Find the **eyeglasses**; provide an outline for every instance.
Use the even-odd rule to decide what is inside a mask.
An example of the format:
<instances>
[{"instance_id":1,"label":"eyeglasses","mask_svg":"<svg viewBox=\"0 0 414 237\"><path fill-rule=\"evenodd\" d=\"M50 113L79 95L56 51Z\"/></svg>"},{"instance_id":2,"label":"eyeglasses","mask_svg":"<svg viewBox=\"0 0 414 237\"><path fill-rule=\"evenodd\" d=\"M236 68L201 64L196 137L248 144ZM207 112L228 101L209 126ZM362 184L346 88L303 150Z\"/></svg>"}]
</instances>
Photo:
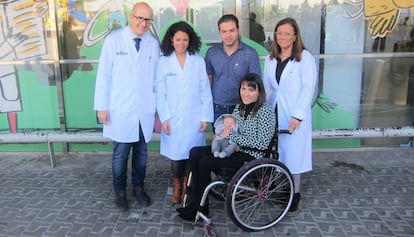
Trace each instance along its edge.
<instances>
[{"instance_id":1,"label":"eyeglasses","mask_svg":"<svg viewBox=\"0 0 414 237\"><path fill-rule=\"evenodd\" d=\"M146 18L139 16L131 15L140 23L142 23L144 20L146 24L151 24L153 21L153 19Z\"/></svg>"},{"instance_id":2,"label":"eyeglasses","mask_svg":"<svg viewBox=\"0 0 414 237\"><path fill-rule=\"evenodd\" d=\"M279 37L286 36L284 37L289 37L293 35L294 35L294 33L286 32L275 32L276 36Z\"/></svg>"}]
</instances>

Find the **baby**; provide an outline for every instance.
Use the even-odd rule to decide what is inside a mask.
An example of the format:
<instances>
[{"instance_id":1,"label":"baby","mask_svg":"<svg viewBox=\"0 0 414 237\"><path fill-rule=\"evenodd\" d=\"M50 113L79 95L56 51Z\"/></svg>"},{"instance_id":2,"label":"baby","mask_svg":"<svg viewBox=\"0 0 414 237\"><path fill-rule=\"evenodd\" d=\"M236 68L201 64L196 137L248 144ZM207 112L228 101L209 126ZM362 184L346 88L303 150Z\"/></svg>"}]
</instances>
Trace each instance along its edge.
<instances>
[{"instance_id":1,"label":"baby","mask_svg":"<svg viewBox=\"0 0 414 237\"><path fill-rule=\"evenodd\" d=\"M229 156L237 150L237 144L229 140L226 136L230 131L237 132L237 126L235 117L231 114L223 114L216 120L214 124L215 130L215 135L211 145L212 149L212 153L215 157L224 158Z\"/></svg>"}]
</instances>

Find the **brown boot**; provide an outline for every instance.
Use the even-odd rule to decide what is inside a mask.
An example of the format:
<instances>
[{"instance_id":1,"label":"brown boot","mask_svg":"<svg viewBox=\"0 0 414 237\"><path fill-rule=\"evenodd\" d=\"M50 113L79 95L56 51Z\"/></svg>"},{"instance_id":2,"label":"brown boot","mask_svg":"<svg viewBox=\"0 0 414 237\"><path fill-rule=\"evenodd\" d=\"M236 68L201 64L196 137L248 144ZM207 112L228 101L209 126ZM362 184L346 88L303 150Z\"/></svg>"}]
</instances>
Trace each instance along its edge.
<instances>
[{"instance_id":1,"label":"brown boot","mask_svg":"<svg viewBox=\"0 0 414 237\"><path fill-rule=\"evenodd\" d=\"M181 179L174 178L173 188L173 192L171 200L173 204L181 203L182 189L182 183Z\"/></svg>"},{"instance_id":2,"label":"brown boot","mask_svg":"<svg viewBox=\"0 0 414 237\"><path fill-rule=\"evenodd\" d=\"M184 198L186 194L186 189L187 187L188 177L186 176L183 177L182 187L182 191L181 200L184 201Z\"/></svg>"}]
</instances>

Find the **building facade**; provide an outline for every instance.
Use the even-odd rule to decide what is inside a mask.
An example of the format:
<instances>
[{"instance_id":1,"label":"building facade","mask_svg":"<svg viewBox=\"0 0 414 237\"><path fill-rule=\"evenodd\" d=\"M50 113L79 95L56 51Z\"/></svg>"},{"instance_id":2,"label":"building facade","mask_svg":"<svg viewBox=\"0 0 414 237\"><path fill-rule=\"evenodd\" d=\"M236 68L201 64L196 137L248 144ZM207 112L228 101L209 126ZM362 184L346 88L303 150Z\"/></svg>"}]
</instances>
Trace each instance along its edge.
<instances>
[{"instance_id":1,"label":"building facade","mask_svg":"<svg viewBox=\"0 0 414 237\"><path fill-rule=\"evenodd\" d=\"M203 57L208 47L220 41L216 21L224 14L234 14L239 18L242 40L256 49L263 61L271 46L276 23L282 18L293 17L299 22L305 45L315 56L319 71L319 82L313 105L313 129L336 129L381 128L413 126L414 74L414 0L355 0L351 1L295 0L288 1L274 0L153 0L148 2L154 10L154 19L150 31L160 40L170 24L178 19L190 22L203 39L203 45L200 53ZM94 86L98 59L104 38L112 31L127 25L134 1L124 0L8 0L0 3L1 28L0 53L0 133L55 132L80 132L101 131L101 125L97 122L93 104ZM387 138L366 138L314 140L314 148L344 147L411 146L412 138L401 137ZM264 27L265 40L256 42L249 23L253 14L256 22ZM108 149L99 145L82 145L70 144L69 150L95 150ZM23 149L9 144L0 144L0 150L11 151ZM25 150L45 150L45 145L25 145Z\"/></svg>"}]
</instances>

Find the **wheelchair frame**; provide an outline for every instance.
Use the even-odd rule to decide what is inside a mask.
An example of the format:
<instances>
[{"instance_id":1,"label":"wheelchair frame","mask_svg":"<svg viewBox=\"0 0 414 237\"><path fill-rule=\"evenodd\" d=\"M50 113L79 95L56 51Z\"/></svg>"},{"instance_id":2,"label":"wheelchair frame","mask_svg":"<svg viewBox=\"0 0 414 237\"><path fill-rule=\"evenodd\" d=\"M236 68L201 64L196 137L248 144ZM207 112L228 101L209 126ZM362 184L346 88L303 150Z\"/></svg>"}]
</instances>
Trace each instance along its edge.
<instances>
[{"instance_id":1,"label":"wheelchair frame","mask_svg":"<svg viewBox=\"0 0 414 237\"><path fill-rule=\"evenodd\" d=\"M211 191L215 191L216 195L221 191L214 190L218 187L227 191L223 195L227 212L230 218L236 225L242 229L250 232L267 230L272 227L285 217L293 200L294 188L294 184L292 176L287 167L278 160L277 143L278 135L284 133L290 133L286 130L278 130L275 134L266 152L268 157L253 160L240 167L232 177L230 181L220 180L216 180L210 183L204 190L200 203L200 207L204 206L208 196ZM216 231L212 223L212 219L198 210L193 224L196 225L201 218L205 224L205 231L207 236L217 236ZM187 185L187 191L191 189L189 185L191 181L191 172ZM187 193L182 203L185 208L186 205Z\"/></svg>"}]
</instances>

